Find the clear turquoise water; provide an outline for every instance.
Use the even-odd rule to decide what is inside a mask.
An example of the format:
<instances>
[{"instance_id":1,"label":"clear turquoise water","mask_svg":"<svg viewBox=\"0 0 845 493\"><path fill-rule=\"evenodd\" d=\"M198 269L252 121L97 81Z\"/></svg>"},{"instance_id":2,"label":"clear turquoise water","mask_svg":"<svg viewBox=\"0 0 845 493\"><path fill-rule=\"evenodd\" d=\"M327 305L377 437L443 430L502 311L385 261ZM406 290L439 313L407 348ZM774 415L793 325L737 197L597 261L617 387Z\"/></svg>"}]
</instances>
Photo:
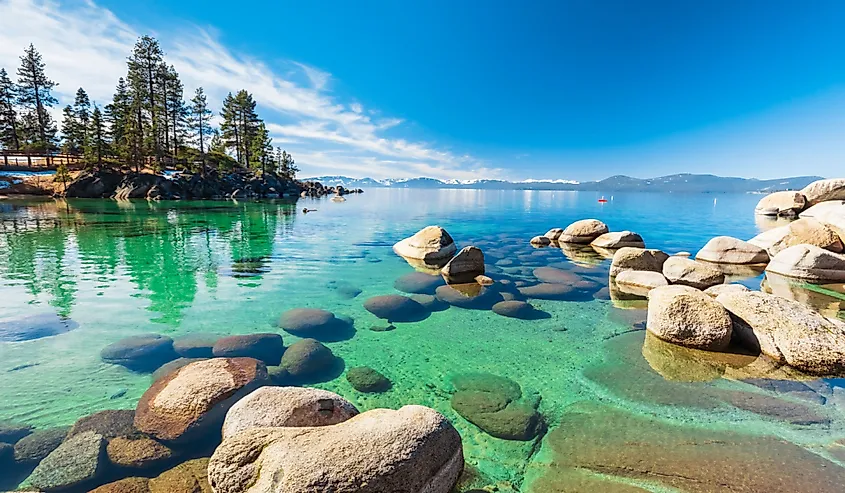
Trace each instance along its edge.
<instances>
[{"instance_id":1,"label":"clear turquoise water","mask_svg":"<svg viewBox=\"0 0 845 493\"><path fill-rule=\"evenodd\" d=\"M750 375L737 372L701 378L707 356L679 354L643 346L644 310L619 310L611 300L531 301L552 317L531 322L505 318L491 312L453 308L385 333L368 329L383 324L361 306L369 296L396 293L392 282L413 269L390 250L393 243L432 223L445 227L460 245L478 244L488 255L491 277L532 281L531 269L544 264L575 271L605 284L608 260L571 258L558 248L536 250L527 243L531 237L589 216L606 222L612 230L633 230L643 235L648 247L695 253L711 236L728 235L746 239L776 224L756 221L752 211L759 195L615 194L608 204L599 204L595 193L498 191L372 189L341 204L323 200L284 202L191 202L7 200L0 202L0 325L61 327L61 334L24 341L0 343L0 417L41 427L70 424L80 417L102 409L132 408L150 383L150 376L100 361L101 348L128 335L155 332L174 337L190 333L239 334L276 331L279 314L295 306L323 308L354 319L354 337L327 345L349 366L370 365L390 378L394 388L383 394L357 393L343 377L314 385L343 394L362 410L416 403L432 406L449 416L462 435L469 469L477 476L466 488L496 485L502 491L579 491L577 478L549 479L562 469L548 436L529 442L503 440L489 436L450 409L451 375L476 370L505 376L543 397L539 409L552 431L576 404L595 404L696 430L778 437L838 466L842 464L835 440L845 437L845 404L836 379L805 382L815 396L768 390L743 382ZM606 472L598 480L637 485L652 491L678 491L658 478L645 479ZM840 299L817 294L828 309L837 310ZM783 370L751 375L793 379ZM363 292L350 300L340 288L352 286ZM760 276L739 280L759 290ZM282 333L286 345L298 340ZM302 214L306 206L318 212Z\"/></svg>"}]
</instances>

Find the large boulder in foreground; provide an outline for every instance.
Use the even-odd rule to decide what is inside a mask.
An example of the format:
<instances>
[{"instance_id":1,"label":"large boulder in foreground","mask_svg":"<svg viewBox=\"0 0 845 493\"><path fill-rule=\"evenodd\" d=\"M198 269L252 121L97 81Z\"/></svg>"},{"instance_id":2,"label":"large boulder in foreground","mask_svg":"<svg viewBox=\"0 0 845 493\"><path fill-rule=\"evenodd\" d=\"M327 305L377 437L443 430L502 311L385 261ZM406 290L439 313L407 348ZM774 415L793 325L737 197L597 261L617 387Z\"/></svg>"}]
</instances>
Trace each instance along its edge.
<instances>
[{"instance_id":1,"label":"large boulder in foreground","mask_svg":"<svg viewBox=\"0 0 845 493\"><path fill-rule=\"evenodd\" d=\"M615 278L616 286L622 291L626 293L642 296L646 296L649 291L655 288L669 285L667 280L660 272L627 270L622 272Z\"/></svg>"},{"instance_id":2,"label":"large boulder in foreground","mask_svg":"<svg viewBox=\"0 0 845 493\"><path fill-rule=\"evenodd\" d=\"M837 200L845 200L845 178L836 178L816 181L806 186L801 192L806 199L807 206L812 206L821 202Z\"/></svg>"},{"instance_id":3,"label":"large boulder in foreground","mask_svg":"<svg viewBox=\"0 0 845 493\"><path fill-rule=\"evenodd\" d=\"M47 491L81 489L88 485L103 472L107 464L107 460L104 452L106 441L103 436L92 431L88 431L69 438L42 460L29 477L29 482L39 490Z\"/></svg>"},{"instance_id":4,"label":"large boulder in foreground","mask_svg":"<svg viewBox=\"0 0 845 493\"><path fill-rule=\"evenodd\" d=\"M650 290L648 298L647 330L659 338L669 342L692 348L717 351L726 348L730 342L732 333L732 321L724 307L710 297L697 289L686 286L665 286Z\"/></svg>"},{"instance_id":5,"label":"large boulder in foreground","mask_svg":"<svg viewBox=\"0 0 845 493\"><path fill-rule=\"evenodd\" d=\"M755 214L767 216L787 216L789 217L797 215L806 206L806 200L804 196L801 192L793 191L780 191L769 194L760 200L755 208Z\"/></svg>"},{"instance_id":6,"label":"large boulder in foreground","mask_svg":"<svg viewBox=\"0 0 845 493\"><path fill-rule=\"evenodd\" d=\"M261 387L242 399L231 408L227 414L223 426L223 439L228 438L248 429L267 427L314 427L338 424L351 418L359 413L355 406L341 396L325 390L299 387Z\"/></svg>"},{"instance_id":7,"label":"large boulder in foreground","mask_svg":"<svg viewBox=\"0 0 845 493\"><path fill-rule=\"evenodd\" d=\"M827 225L835 230L845 242L845 200L834 201L822 202L807 209L800 214L800 218L813 218Z\"/></svg>"},{"instance_id":8,"label":"large boulder in foreground","mask_svg":"<svg viewBox=\"0 0 845 493\"><path fill-rule=\"evenodd\" d=\"M735 264L761 264L769 261L769 256L765 248L728 236L719 236L710 240L696 255L696 260L701 260L714 263Z\"/></svg>"},{"instance_id":9,"label":"large boulder in foreground","mask_svg":"<svg viewBox=\"0 0 845 493\"><path fill-rule=\"evenodd\" d=\"M574 222L565 228L557 241L565 243L588 244L600 236L608 232L609 230L606 224L596 219L585 219Z\"/></svg>"},{"instance_id":10,"label":"large boulder in foreground","mask_svg":"<svg viewBox=\"0 0 845 493\"><path fill-rule=\"evenodd\" d=\"M418 260L428 265L437 266L446 264L456 252L457 248L452 238L446 230L439 226L428 226L410 237L400 241L393 246L394 252L407 259Z\"/></svg>"},{"instance_id":11,"label":"large boulder in foreground","mask_svg":"<svg viewBox=\"0 0 845 493\"><path fill-rule=\"evenodd\" d=\"M189 364L155 382L142 396L136 408L135 425L139 430L161 440L185 442L202 435L206 432L211 432L221 424L229 408L241 398L269 381L266 366L260 361L250 358L215 358Z\"/></svg>"},{"instance_id":12,"label":"large boulder in foreground","mask_svg":"<svg viewBox=\"0 0 845 493\"><path fill-rule=\"evenodd\" d=\"M302 428L257 428L245 431L223 441L214 453L208 467L209 482L216 493L244 493L328 491L336 493L450 493L463 469L463 455L460 435L443 415L429 408L413 405L396 410L376 409L363 413L337 425Z\"/></svg>"},{"instance_id":13,"label":"large boulder in foreground","mask_svg":"<svg viewBox=\"0 0 845 493\"><path fill-rule=\"evenodd\" d=\"M747 243L764 249L768 251L771 247L785 237L789 232L789 225L777 227L763 232L748 240Z\"/></svg>"},{"instance_id":14,"label":"large boulder in foreground","mask_svg":"<svg viewBox=\"0 0 845 493\"><path fill-rule=\"evenodd\" d=\"M615 277L621 272L627 270L662 272L663 264L670 256L660 250L629 247L623 247L616 251L613 256L610 269L610 276Z\"/></svg>"},{"instance_id":15,"label":"large boulder in foreground","mask_svg":"<svg viewBox=\"0 0 845 493\"><path fill-rule=\"evenodd\" d=\"M473 282L477 276L485 274L484 255L481 249L473 246L469 246L464 248L456 255L442 268L441 272L444 278L450 283L460 284Z\"/></svg>"},{"instance_id":16,"label":"large boulder in foreground","mask_svg":"<svg viewBox=\"0 0 845 493\"><path fill-rule=\"evenodd\" d=\"M639 234L629 231L622 231L620 232L611 232L602 234L591 242L592 247L613 250L624 247L646 248L643 238Z\"/></svg>"},{"instance_id":17,"label":"large boulder in foreground","mask_svg":"<svg viewBox=\"0 0 845 493\"><path fill-rule=\"evenodd\" d=\"M791 246L803 244L813 245L836 253L843 252L843 243L838 233L829 226L820 221L813 218L801 218L789 224L787 234L769 248L769 252L774 255Z\"/></svg>"},{"instance_id":18,"label":"large boulder in foreground","mask_svg":"<svg viewBox=\"0 0 845 493\"><path fill-rule=\"evenodd\" d=\"M721 284L725 282L725 275L720 271L704 263L695 261L685 257L673 256L666 260L663 266L663 274L672 284L676 284L688 286L702 290L715 285Z\"/></svg>"},{"instance_id":19,"label":"large boulder in foreground","mask_svg":"<svg viewBox=\"0 0 845 493\"><path fill-rule=\"evenodd\" d=\"M814 283L837 282L845 282L845 256L828 251L816 246L802 244L786 248L773 257L765 271Z\"/></svg>"},{"instance_id":20,"label":"large boulder in foreground","mask_svg":"<svg viewBox=\"0 0 845 493\"><path fill-rule=\"evenodd\" d=\"M742 344L754 350L758 350L777 361L784 363L808 373L823 375L837 374L845 371L845 322L824 317L804 304L766 293L750 291L746 292L723 293L716 298L733 316L735 334Z\"/></svg>"}]
</instances>

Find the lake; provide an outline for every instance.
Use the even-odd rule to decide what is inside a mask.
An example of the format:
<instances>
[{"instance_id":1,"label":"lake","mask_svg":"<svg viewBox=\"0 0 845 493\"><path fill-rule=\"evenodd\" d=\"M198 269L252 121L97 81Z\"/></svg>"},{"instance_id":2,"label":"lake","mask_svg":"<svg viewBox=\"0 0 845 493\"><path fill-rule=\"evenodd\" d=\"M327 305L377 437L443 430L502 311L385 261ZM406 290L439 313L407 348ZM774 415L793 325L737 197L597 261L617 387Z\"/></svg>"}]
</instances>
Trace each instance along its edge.
<instances>
[{"instance_id":1,"label":"lake","mask_svg":"<svg viewBox=\"0 0 845 493\"><path fill-rule=\"evenodd\" d=\"M220 335L279 332L286 346L300 339L279 329L280 314L295 307L321 308L352 320L354 330L325 342L343 365L304 383L339 393L362 410L418 403L446 414L462 436L467 464L463 490L495 486L501 491L841 491L845 478L845 424L845 391L840 380L802 379L747 354L715 356L686 350L646 337L644 302L607 293L609 261L590 251L531 247L529 239L582 218L602 219L614 231L629 230L641 233L648 247L693 254L715 235L748 239L778 223L753 216L759 196L748 194L608 194L603 205L592 192L372 189L338 204L327 199L292 202L174 202L6 199L0 207L0 421L23 422L38 428L70 425L83 416L105 409L132 409L151 382L151 375L101 361L100 351L109 344L131 335L155 333L173 337L201 333ZM573 273L583 280L583 292L564 300L529 300L545 315L534 320L507 319L487 309L449 308L412 323L395 323L395 330L381 331L388 324L363 309L363 302L374 295L399 294L393 283L414 269L392 252L392 244L431 223L445 227L459 246L475 245L485 251L489 277L515 286L535 284L534 269L546 266ZM511 441L490 435L453 410L454 378L479 373L505 377L518 384L525 402L542 416L535 438ZM382 393L358 393L343 375L344 369L366 365L389 377L393 387ZM818 305L837 312L840 299L807 291ZM759 290L762 275L736 280Z\"/></svg>"}]
</instances>

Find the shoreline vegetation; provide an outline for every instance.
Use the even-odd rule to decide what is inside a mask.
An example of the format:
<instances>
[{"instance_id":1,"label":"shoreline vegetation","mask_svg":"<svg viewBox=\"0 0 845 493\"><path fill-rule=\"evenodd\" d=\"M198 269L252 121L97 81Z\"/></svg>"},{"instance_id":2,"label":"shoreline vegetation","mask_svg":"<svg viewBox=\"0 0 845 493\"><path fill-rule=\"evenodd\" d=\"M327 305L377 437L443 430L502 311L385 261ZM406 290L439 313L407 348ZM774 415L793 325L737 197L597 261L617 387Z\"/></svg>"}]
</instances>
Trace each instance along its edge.
<instances>
[{"instance_id":1,"label":"shoreline vegetation","mask_svg":"<svg viewBox=\"0 0 845 493\"><path fill-rule=\"evenodd\" d=\"M48 77L42 57L32 44L25 49L14 82L5 68L0 68L0 147L4 152L4 164L12 155L14 164L31 163L31 155L44 156L48 168L55 167L56 173L52 178L41 176L9 184L4 193L94 198L204 199L225 198L264 198L336 195L361 191L340 186L325 187L316 182L296 181L297 166L291 154L274 144L265 124L256 111L256 101L245 88L228 94L221 103L219 129L212 125L213 114L203 87L198 87L190 101L185 101L183 84L174 66L168 64L157 40L149 36L141 36L127 60L127 75L119 79L112 100L104 103L91 100L83 87L77 90L73 103L62 110L61 133L49 110L59 101L51 94L57 83ZM65 159L52 157L60 152ZM77 169L68 169L71 161Z\"/></svg>"}]
</instances>

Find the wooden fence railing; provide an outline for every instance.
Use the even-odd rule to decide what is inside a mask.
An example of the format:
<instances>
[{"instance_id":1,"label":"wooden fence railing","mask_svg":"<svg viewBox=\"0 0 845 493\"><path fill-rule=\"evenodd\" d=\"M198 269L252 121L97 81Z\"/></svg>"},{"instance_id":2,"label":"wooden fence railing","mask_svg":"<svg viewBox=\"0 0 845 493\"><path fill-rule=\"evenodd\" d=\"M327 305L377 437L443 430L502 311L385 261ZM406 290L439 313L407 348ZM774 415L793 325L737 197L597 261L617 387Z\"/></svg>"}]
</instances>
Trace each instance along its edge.
<instances>
[{"instance_id":1,"label":"wooden fence railing","mask_svg":"<svg viewBox=\"0 0 845 493\"><path fill-rule=\"evenodd\" d=\"M65 163L69 169L81 168L84 164L83 157L78 155L30 152L22 151L14 151L2 150L0 153L0 166L11 169L54 169L60 164Z\"/></svg>"}]
</instances>

